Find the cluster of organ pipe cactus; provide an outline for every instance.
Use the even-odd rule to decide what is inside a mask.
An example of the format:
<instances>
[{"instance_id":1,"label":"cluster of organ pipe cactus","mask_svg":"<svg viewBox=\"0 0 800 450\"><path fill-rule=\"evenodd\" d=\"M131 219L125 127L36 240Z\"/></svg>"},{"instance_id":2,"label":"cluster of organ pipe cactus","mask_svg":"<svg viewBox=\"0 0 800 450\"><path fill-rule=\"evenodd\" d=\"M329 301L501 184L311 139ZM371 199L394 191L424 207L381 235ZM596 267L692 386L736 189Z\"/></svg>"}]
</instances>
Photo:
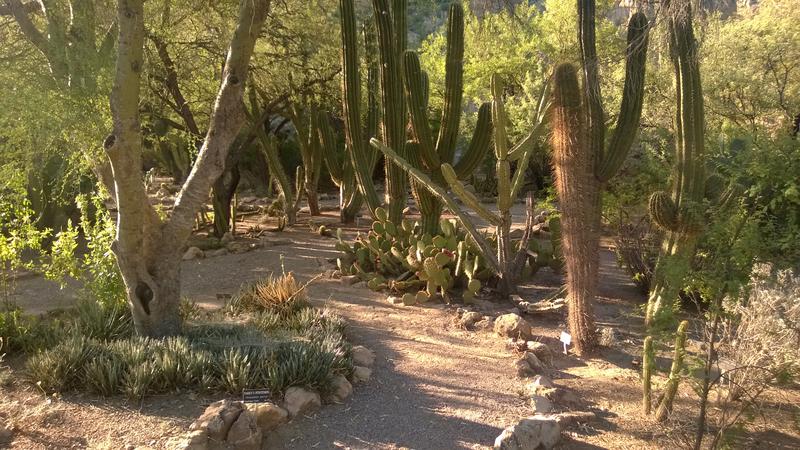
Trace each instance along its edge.
<instances>
[{"instance_id":1,"label":"cluster of organ pipe cactus","mask_svg":"<svg viewBox=\"0 0 800 450\"><path fill-rule=\"evenodd\" d=\"M601 194L604 184L615 175L622 165L632 145L640 122L644 91L645 65L649 26L646 17L640 13L633 14L628 25L626 71L621 105L615 129L607 143L605 138L606 124L601 98L595 39L595 0L580 0L578 4L582 70L583 84L579 85L578 71L571 63L558 66L554 75L552 127L553 162L562 216L563 253L567 275L567 290L569 298L569 325L574 351L578 354L590 353L597 343L592 308L597 287L599 263L599 239L601 216Z\"/></svg>"},{"instance_id":2,"label":"cluster of organ pipe cactus","mask_svg":"<svg viewBox=\"0 0 800 450\"><path fill-rule=\"evenodd\" d=\"M452 3L449 10L445 74L444 99L438 135L435 140L427 115L428 91L429 87L427 74L421 68L418 56L414 51L406 51L404 57L405 89L414 140L407 145L408 161L417 168L429 174L432 180L442 186L446 185L441 168L442 163L451 164L458 179L465 180L470 177L487 154L490 147L491 129L490 104L486 103L480 106L476 127L470 145L466 148L458 161L455 160L461 114L463 87L464 16L462 4ZM413 193L420 211L422 231L436 234L443 206L442 202L412 178L411 183Z\"/></svg>"},{"instance_id":3,"label":"cluster of organ pipe cactus","mask_svg":"<svg viewBox=\"0 0 800 450\"><path fill-rule=\"evenodd\" d=\"M506 130L506 115L502 98L503 86L499 76L495 74L492 78L492 91L491 116L496 164L496 174L498 181L497 212L490 211L462 184L453 166L445 161L440 166L441 174L454 194L469 208L495 228L495 238L493 242L478 230L472 219L443 186L381 141L374 139L370 143L383 152L386 158L408 173L417 186L425 188L454 214L470 236L493 273L497 291L503 296L513 292L523 271L528 254L528 244L533 224L533 199L529 196L527 228L520 243L513 243L510 236L512 222L511 208L523 184L525 168L534 149L533 142L544 130L548 93L543 90L534 126L530 134L513 148L509 148ZM518 171L511 175L511 162L517 162Z\"/></svg>"},{"instance_id":4,"label":"cluster of organ pipe cactus","mask_svg":"<svg viewBox=\"0 0 800 450\"><path fill-rule=\"evenodd\" d=\"M405 156L407 112L403 90L403 79L402 60L406 47L406 0L381 0L372 0L377 37L379 60L379 90L381 97L381 127L380 140ZM340 0L340 15L342 34L343 96L346 145L354 170L355 178L366 203L374 218L376 209L382 206L372 179L371 149L363 140L360 111L361 91L359 68L357 32L353 0ZM406 204L407 192L407 182L404 172L388 162L385 167L385 208L391 220L397 224L401 221Z\"/></svg>"}]
</instances>

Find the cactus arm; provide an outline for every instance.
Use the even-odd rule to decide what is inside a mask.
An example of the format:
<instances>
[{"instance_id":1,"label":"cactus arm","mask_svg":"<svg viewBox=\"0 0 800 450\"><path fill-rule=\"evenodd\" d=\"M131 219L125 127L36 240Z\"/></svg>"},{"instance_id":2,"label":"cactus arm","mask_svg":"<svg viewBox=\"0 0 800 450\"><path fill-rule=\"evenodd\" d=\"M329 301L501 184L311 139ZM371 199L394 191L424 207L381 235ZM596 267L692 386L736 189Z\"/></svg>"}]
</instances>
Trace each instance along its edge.
<instances>
[{"instance_id":1,"label":"cactus arm","mask_svg":"<svg viewBox=\"0 0 800 450\"><path fill-rule=\"evenodd\" d=\"M357 36L353 0L340 0L342 38L343 94L343 103L345 122L346 147L352 163L356 180L369 209L373 211L380 206L380 201L372 179L372 167L365 143L361 134L361 119L359 106L361 101L359 67L357 51Z\"/></svg>"},{"instance_id":2,"label":"cactus arm","mask_svg":"<svg viewBox=\"0 0 800 450\"><path fill-rule=\"evenodd\" d=\"M469 146L457 163L454 165L454 169L459 178L463 179L474 173L474 172L486 156L490 148L492 132L491 111L491 106L488 102L481 105L478 114L478 119Z\"/></svg>"},{"instance_id":3,"label":"cactus arm","mask_svg":"<svg viewBox=\"0 0 800 450\"><path fill-rule=\"evenodd\" d=\"M502 99L503 88L503 83L498 74L493 74L491 79L492 107L492 120L494 135L495 151L495 155L498 160L506 160L508 153L508 140L506 126L506 116Z\"/></svg>"},{"instance_id":4,"label":"cactus arm","mask_svg":"<svg viewBox=\"0 0 800 450\"><path fill-rule=\"evenodd\" d=\"M441 163L439 156L434 147L434 143L427 116L426 99L427 93L423 75L417 54L412 51L407 51L404 56L405 81L408 106L415 139L418 144L417 148L425 164L429 169L438 167Z\"/></svg>"},{"instance_id":5,"label":"cactus arm","mask_svg":"<svg viewBox=\"0 0 800 450\"><path fill-rule=\"evenodd\" d=\"M406 0L392 0L390 9L389 0L372 0L378 35L382 102L383 116L383 143L394 150L402 157L406 156L405 146L406 116L403 82L402 59L405 50L406 36ZM400 168L392 164L386 164L386 192L387 208L392 222L399 222L402 218L407 196L407 186L405 174Z\"/></svg>"},{"instance_id":6,"label":"cactus arm","mask_svg":"<svg viewBox=\"0 0 800 450\"><path fill-rule=\"evenodd\" d=\"M323 148L322 153L331 178L334 183L339 186L343 183L344 175L344 171L343 164L347 164L341 158L338 152L335 151L336 143L332 130L328 121L328 116L326 112L320 110L318 121L318 132L320 142Z\"/></svg>"},{"instance_id":7,"label":"cactus arm","mask_svg":"<svg viewBox=\"0 0 800 450\"><path fill-rule=\"evenodd\" d=\"M379 150L384 154L386 158L399 167L421 185L428 189L431 193L438 197L458 219L467 232L472 238L481 251L488 264L495 273L500 273L501 269L495 256L493 251L483 235L479 232L469 215L462 211L458 204L444 189L433 182L426 174L415 168L391 149L376 139L371 139L371 145Z\"/></svg>"},{"instance_id":8,"label":"cactus arm","mask_svg":"<svg viewBox=\"0 0 800 450\"><path fill-rule=\"evenodd\" d=\"M600 85L598 77L598 60L596 50L595 19L595 0L578 0L578 19L579 25L578 30L581 53L581 59L584 78L583 89L583 95L586 111L586 122L589 132L589 138L588 142L589 148L593 150L597 161L602 161L603 156L605 129L605 122Z\"/></svg>"},{"instance_id":9,"label":"cactus arm","mask_svg":"<svg viewBox=\"0 0 800 450\"><path fill-rule=\"evenodd\" d=\"M496 226L501 223L501 218L484 207L474 194L466 190L452 167L445 162L441 167L442 174L452 190L466 205L475 211L478 215L486 220L491 224Z\"/></svg>"},{"instance_id":10,"label":"cactus arm","mask_svg":"<svg viewBox=\"0 0 800 450\"><path fill-rule=\"evenodd\" d=\"M525 180L525 174L535 147L531 144L522 152L512 182L510 195L512 199L516 198ZM538 122L529 135L531 142L534 142L541 134L544 129L545 122L541 121Z\"/></svg>"},{"instance_id":11,"label":"cactus arm","mask_svg":"<svg viewBox=\"0 0 800 450\"><path fill-rule=\"evenodd\" d=\"M455 153L460 123L463 89L464 24L464 16L462 4L453 2L450 6L448 20L444 100L439 133L436 146L436 150L442 161L449 162L453 160Z\"/></svg>"},{"instance_id":12,"label":"cactus arm","mask_svg":"<svg viewBox=\"0 0 800 450\"><path fill-rule=\"evenodd\" d=\"M651 389L652 371L654 364L654 353L652 340L652 336L647 336L644 341L642 364L643 403L643 409L645 414L649 415L651 412Z\"/></svg>"},{"instance_id":13,"label":"cactus arm","mask_svg":"<svg viewBox=\"0 0 800 450\"><path fill-rule=\"evenodd\" d=\"M668 380L664 390L663 396L656 410L655 418L658 422L662 422L667 419L672 410L674 400L679 386L685 353L686 333L688 322L684 320L680 324L676 333L675 348L673 360Z\"/></svg>"},{"instance_id":14,"label":"cactus arm","mask_svg":"<svg viewBox=\"0 0 800 450\"><path fill-rule=\"evenodd\" d=\"M636 13L631 18L628 25L626 71L621 105L616 127L611 137L607 150L604 154L597 169L598 179L602 182L607 181L618 172L629 152L639 127L643 105L645 76L646 57L648 42L649 27L647 19L642 13Z\"/></svg>"}]
</instances>

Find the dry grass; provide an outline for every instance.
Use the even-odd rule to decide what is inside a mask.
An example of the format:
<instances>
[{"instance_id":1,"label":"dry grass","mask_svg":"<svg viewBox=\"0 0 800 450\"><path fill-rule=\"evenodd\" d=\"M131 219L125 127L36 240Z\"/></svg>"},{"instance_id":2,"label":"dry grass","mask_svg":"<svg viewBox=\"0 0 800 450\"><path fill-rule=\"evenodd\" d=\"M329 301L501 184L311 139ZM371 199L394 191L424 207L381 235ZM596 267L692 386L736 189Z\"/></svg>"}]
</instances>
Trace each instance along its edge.
<instances>
[{"instance_id":1,"label":"dry grass","mask_svg":"<svg viewBox=\"0 0 800 450\"><path fill-rule=\"evenodd\" d=\"M278 314L282 316L288 315L309 305L305 289L308 284L301 285L296 279L291 271L276 277L272 275L245 287L235 296L231 300L228 305L229 310L234 312L253 311L266 311Z\"/></svg>"}]
</instances>

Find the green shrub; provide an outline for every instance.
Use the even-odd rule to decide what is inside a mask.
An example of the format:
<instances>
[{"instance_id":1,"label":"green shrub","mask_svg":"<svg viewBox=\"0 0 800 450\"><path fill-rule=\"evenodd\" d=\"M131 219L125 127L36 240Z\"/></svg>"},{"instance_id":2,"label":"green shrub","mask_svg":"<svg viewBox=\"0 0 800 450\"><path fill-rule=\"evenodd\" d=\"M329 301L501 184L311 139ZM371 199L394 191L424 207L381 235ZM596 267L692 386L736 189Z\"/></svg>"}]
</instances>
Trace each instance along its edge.
<instances>
[{"instance_id":1,"label":"green shrub","mask_svg":"<svg viewBox=\"0 0 800 450\"><path fill-rule=\"evenodd\" d=\"M121 302L107 302L103 303L88 299L82 299L77 302L76 308L75 325L79 333L86 337L101 340L114 340L132 336L134 330L132 318L128 304Z\"/></svg>"},{"instance_id":2,"label":"green shrub","mask_svg":"<svg viewBox=\"0 0 800 450\"><path fill-rule=\"evenodd\" d=\"M204 323L187 328L185 336L156 340L117 333L122 338L110 339L77 335L78 329L74 328L70 336L51 348L44 350L27 360L28 377L46 391L85 390L105 396L123 394L132 399L181 389L216 390L237 393L246 388L267 387L277 396L290 386L304 386L326 392L335 373L349 375L352 371L349 345L344 338L345 322L327 312L306 307L293 313L263 312L245 322Z\"/></svg>"}]
</instances>

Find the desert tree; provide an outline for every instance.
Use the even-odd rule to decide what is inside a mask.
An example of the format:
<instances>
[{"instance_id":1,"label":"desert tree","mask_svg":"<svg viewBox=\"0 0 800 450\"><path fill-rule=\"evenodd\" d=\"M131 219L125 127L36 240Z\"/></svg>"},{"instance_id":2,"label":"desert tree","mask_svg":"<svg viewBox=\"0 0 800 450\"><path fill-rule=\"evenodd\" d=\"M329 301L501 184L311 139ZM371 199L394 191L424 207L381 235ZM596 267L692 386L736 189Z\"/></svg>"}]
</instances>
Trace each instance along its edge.
<instances>
[{"instance_id":1,"label":"desert tree","mask_svg":"<svg viewBox=\"0 0 800 450\"><path fill-rule=\"evenodd\" d=\"M141 173L142 134L139 108L145 34L143 0L119 0L117 6L119 32L116 67L110 102L113 120L113 132L105 140L103 145L112 167L118 211L116 237L112 245L125 285L137 332L145 336L160 337L181 333L181 321L179 312L181 255L192 229L196 212L207 200L212 185L222 172L225 159L244 121L243 93L252 54L270 5L270 0L241 0L238 20L228 48L223 74L206 135L194 165L177 198L171 214L162 219L148 201Z\"/></svg>"}]
</instances>

